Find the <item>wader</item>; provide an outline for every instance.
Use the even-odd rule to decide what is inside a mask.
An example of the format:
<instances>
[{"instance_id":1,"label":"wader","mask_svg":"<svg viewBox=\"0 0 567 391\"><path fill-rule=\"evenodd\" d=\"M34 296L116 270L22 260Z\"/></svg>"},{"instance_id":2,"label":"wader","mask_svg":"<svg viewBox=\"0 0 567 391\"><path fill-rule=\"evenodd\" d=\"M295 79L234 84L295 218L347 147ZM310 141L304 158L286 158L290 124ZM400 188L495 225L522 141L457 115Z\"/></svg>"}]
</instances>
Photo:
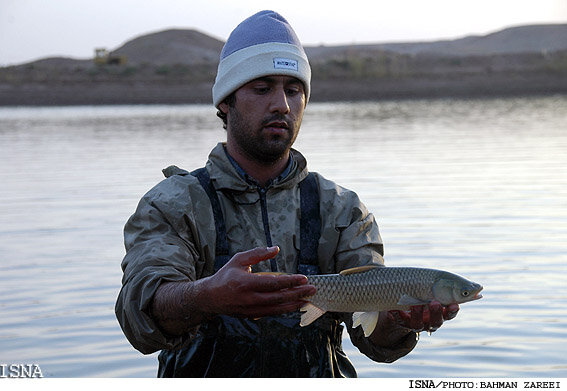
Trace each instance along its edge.
<instances>
[{"instance_id":1,"label":"wader","mask_svg":"<svg viewBox=\"0 0 567 391\"><path fill-rule=\"evenodd\" d=\"M162 350L159 356L158 377L356 377L356 371L342 349L342 337L343 325L336 315L326 314L307 327L299 327L300 312L295 312L278 316L269 316L254 320L220 315L200 325L196 335L186 347L178 350ZM319 196L315 175L309 174L300 184L301 207L299 263L297 272L305 275L318 274L317 248L320 234ZM197 178L209 197L214 215L216 232L215 273L230 259L225 224L218 198L205 167L190 173ZM187 171L179 170L174 174L187 175ZM274 262L271 270L276 271Z\"/></svg>"}]
</instances>

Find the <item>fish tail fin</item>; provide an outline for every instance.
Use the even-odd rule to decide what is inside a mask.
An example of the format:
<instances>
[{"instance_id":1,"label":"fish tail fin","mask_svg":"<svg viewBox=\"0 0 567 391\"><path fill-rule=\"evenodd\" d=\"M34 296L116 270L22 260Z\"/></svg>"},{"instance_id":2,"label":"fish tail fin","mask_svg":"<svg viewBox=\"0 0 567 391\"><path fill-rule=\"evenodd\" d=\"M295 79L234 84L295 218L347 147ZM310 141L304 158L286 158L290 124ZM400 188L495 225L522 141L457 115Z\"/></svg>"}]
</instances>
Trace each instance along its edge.
<instances>
[{"instance_id":1,"label":"fish tail fin","mask_svg":"<svg viewBox=\"0 0 567 391\"><path fill-rule=\"evenodd\" d=\"M353 312L353 327L362 326L364 333L365 337L368 337L374 330L376 326L378 320L379 312Z\"/></svg>"},{"instance_id":2,"label":"fish tail fin","mask_svg":"<svg viewBox=\"0 0 567 391\"><path fill-rule=\"evenodd\" d=\"M299 311L305 312L301 316L300 326L304 327L312 323L327 311L318 307L317 307L311 303L306 303Z\"/></svg>"}]
</instances>

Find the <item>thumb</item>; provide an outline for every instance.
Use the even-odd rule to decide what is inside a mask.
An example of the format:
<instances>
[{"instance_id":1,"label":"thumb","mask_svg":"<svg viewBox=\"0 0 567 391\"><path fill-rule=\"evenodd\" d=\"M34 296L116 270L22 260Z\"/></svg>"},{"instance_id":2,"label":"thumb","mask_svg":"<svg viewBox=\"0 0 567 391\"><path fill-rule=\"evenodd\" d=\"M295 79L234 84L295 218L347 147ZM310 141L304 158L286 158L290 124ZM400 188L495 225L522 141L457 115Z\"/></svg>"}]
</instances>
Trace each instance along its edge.
<instances>
[{"instance_id":1,"label":"thumb","mask_svg":"<svg viewBox=\"0 0 567 391\"><path fill-rule=\"evenodd\" d=\"M249 250L235 254L231 260L233 262L237 265L246 268L252 265L254 265L260 262L274 258L278 254L280 250L278 246L273 246L271 247L259 247Z\"/></svg>"}]
</instances>

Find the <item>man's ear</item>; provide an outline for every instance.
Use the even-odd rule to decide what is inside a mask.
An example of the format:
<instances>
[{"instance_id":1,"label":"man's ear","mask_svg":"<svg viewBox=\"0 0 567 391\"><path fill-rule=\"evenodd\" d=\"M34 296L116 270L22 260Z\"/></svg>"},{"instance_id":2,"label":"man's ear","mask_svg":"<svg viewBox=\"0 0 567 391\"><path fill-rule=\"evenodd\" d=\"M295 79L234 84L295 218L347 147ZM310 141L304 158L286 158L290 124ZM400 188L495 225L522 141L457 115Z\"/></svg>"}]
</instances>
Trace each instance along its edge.
<instances>
[{"instance_id":1,"label":"man's ear","mask_svg":"<svg viewBox=\"0 0 567 391\"><path fill-rule=\"evenodd\" d=\"M220 103L218 107L220 111L224 113L225 114L227 114L229 110L229 108L228 104L224 101Z\"/></svg>"}]
</instances>

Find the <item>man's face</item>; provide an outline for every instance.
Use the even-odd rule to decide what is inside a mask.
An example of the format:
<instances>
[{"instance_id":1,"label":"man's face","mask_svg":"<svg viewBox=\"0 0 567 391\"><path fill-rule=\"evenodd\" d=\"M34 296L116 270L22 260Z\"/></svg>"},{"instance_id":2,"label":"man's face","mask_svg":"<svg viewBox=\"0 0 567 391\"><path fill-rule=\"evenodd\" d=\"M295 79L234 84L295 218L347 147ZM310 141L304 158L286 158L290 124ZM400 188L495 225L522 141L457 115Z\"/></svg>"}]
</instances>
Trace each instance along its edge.
<instances>
[{"instance_id":1,"label":"man's face","mask_svg":"<svg viewBox=\"0 0 567 391\"><path fill-rule=\"evenodd\" d=\"M234 108L222 102L219 108L227 114L227 142L240 153L253 160L263 164L269 164L286 157L299 132L305 106L305 94L302 82L295 78L287 76L269 76L253 80L240 88L235 93L235 101Z\"/></svg>"}]
</instances>

